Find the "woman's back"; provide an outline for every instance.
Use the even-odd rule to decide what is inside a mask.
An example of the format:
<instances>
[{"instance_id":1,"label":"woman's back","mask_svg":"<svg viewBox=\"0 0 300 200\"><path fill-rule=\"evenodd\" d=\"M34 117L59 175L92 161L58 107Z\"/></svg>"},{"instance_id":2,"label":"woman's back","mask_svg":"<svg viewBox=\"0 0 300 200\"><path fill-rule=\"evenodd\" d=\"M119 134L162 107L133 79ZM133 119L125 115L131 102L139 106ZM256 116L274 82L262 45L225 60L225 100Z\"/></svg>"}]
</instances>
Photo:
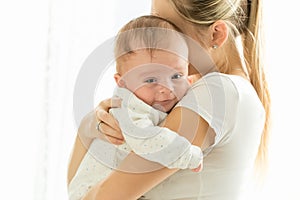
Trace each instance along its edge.
<instances>
[{"instance_id":1,"label":"woman's back","mask_svg":"<svg viewBox=\"0 0 300 200\"><path fill-rule=\"evenodd\" d=\"M232 200L237 199L247 178L251 172L258 148L265 121L265 113L262 105L254 89L250 83L242 77L217 73L210 73L195 83L190 91L178 106L186 107L196 112L208 122L214 131L210 131L202 148L204 152L203 170L198 173L193 172L189 170L182 170L170 177L147 193L143 199L159 200L182 199L187 200L191 199L212 200Z\"/></svg>"}]
</instances>

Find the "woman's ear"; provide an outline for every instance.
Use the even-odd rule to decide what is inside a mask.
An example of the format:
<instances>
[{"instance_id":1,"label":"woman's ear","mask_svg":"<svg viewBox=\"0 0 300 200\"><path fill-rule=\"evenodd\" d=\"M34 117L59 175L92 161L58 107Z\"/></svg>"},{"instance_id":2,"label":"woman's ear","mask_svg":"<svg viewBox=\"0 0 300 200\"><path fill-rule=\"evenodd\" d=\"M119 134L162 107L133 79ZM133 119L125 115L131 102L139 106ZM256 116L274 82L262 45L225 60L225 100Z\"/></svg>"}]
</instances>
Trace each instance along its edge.
<instances>
[{"instance_id":1,"label":"woman's ear","mask_svg":"<svg viewBox=\"0 0 300 200\"><path fill-rule=\"evenodd\" d=\"M211 33L212 38L211 43L211 47L215 49L216 48L221 47L226 41L228 37L228 28L226 23L223 20L219 20L215 22L211 25Z\"/></svg>"},{"instance_id":2,"label":"woman's ear","mask_svg":"<svg viewBox=\"0 0 300 200\"><path fill-rule=\"evenodd\" d=\"M126 86L124 81L119 73L115 73L114 76L115 81L116 83L119 87L123 87L124 88Z\"/></svg>"}]
</instances>

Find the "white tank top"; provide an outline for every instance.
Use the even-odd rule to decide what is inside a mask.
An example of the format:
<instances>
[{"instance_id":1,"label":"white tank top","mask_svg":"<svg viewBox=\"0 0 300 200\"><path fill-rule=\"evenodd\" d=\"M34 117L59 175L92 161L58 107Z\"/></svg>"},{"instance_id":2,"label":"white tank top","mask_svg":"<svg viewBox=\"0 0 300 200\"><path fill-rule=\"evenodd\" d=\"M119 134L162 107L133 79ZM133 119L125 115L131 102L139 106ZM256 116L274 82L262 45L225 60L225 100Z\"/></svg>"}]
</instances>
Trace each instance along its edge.
<instances>
[{"instance_id":1,"label":"white tank top","mask_svg":"<svg viewBox=\"0 0 300 200\"><path fill-rule=\"evenodd\" d=\"M247 179L251 172L258 149L259 144L265 121L265 112L256 92L250 83L242 77L214 72L204 76L194 84L186 95L177 106L188 108L199 114L202 118L206 120L214 132L207 137L207 143L211 143L207 147L203 149L204 156L203 165L203 170L198 173L193 172L190 170L181 170L171 176L140 198L140 199L163 200L197 200L235 200L239 199L240 194Z\"/></svg>"}]
</instances>

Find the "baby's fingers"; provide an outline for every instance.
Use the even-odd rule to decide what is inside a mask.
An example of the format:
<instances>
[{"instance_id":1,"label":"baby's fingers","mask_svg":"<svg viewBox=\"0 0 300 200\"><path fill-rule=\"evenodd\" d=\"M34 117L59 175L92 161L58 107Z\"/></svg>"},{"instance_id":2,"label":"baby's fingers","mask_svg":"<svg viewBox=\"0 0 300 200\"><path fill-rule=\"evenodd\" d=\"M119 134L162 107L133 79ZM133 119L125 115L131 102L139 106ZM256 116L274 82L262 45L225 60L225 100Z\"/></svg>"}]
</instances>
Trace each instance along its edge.
<instances>
[{"instance_id":1,"label":"baby's fingers","mask_svg":"<svg viewBox=\"0 0 300 200\"><path fill-rule=\"evenodd\" d=\"M191 170L194 172L200 172L202 169L202 164L201 164L196 168Z\"/></svg>"}]
</instances>

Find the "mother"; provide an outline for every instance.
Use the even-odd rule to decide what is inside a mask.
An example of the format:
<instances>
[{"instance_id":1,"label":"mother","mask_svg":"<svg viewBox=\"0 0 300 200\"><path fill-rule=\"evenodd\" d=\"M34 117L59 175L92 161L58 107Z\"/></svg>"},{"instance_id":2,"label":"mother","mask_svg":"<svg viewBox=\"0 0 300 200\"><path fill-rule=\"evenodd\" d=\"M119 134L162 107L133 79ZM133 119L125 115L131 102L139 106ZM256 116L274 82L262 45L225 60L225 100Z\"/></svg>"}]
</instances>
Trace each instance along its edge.
<instances>
[{"instance_id":1,"label":"mother","mask_svg":"<svg viewBox=\"0 0 300 200\"><path fill-rule=\"evenodd\" d=\"M261 2L256 0L152 0L152 14L168 19L182 29L183 33L197 41L207 52L216 65L210 71L204 72L195 65L190 67L190 74L198 74L202 76L193 86L191 92L170 113L165 121L164 126L183 135L194 133L195 137L188 138L194 143L202 148L204 152L203 170L199 173L195 173L188 170L162 169L146 173L127 173L120 171L113 172L108 179L92 188L85 199L106 199L127 200L139 199L163 200L180 199L233 200L238 199L247 176L254 163L262 168L266 165L267 151L269 112L269 95L261 61ZM111 99L100 103L96 113L98 120L102 121L100 128L111 142L118 143L123 138L116 121L107 112L111 104ZM78 137L69 168L69 180L73 176L83 155L86 151ZM191 61L197 60L197 53L191 49ZM190 101L193 97L197 101Z\"/></svg>"}]
</instances>

